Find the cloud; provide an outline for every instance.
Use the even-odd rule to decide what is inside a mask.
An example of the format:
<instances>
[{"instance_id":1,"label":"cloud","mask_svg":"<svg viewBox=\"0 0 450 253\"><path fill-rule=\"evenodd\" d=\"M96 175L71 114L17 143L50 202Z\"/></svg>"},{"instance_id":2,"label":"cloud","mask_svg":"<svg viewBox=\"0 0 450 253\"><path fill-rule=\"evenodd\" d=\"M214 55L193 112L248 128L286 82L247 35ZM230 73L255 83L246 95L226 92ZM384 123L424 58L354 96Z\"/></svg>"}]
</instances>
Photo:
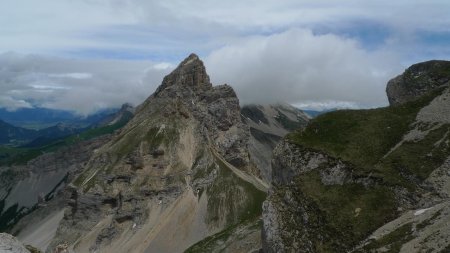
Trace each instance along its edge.
<instances>
[{"instance_id":1,"label":"cloud","mask_svg":"<svg viewBox=\"0 0 450 253\"><path fill-rule=\"evenodd\" d=\"M23 100L18 100L8 96L0 95L0 106L1 108L5 108L9 111L14 111L18 109L25 108L32 108L32 105L27 102Z\"/></svg>"},{"instance_id":2,"label":"cloud","mask_svg":"<svg viewBox=\"0 0 450 253\"><path fill-rule=\"evenodd\" d=\"M92 78L92 74L90 73L63 73L61 74L51 74L47 75L50 77L61 78L65 78L82 79L88 79Z\"/></svg>"},{"instance_id":3,"label":"cloud","mask_svg":"<svg viewBox=\"0 0 450 253\"><path fill-rule=\"evenodd\" d=\"M37 1L15 0L1 0L0 5L0 52L15 51L23 55L6 54L0 55L0 92L3 101L0 105L14 108L39 105L53 108L72 109L80 113L88 113L100 108L119 105L124 102L139 103L155 89L163 75L168 72L190 53L194 52L204 58L214 83L229 83L235 87L242 103L283 101L321 106L347 105L361 107L369 107L386 104L385 82L413 63L434 58L450 59L450 14L450 1L438 0L387 0L371 1L349 0L334 1L324 0L267 0L231 1L207 0L187 1L183 0L163 1L129 0L43 0Z\"/></svg>"},{"instance_id":4,"label":"cloud","mask_svg":"<svg viewBox=\"0 0 450 253\"><path fill-rule=\"evenodd\" d=\"M292 104L296 107L305 110L314 110L321 111L329 109L360 109L359 105L353 102L343 101L324 101L320 102L314 101L304 101L304 102Z\"/></svg>"},{"instance_id":5,"label":"cloud","mask_svg":"<svg viewBox=\"0 0 450 253\"><path fill-rule=\"evenodd\" d=\"M0 95L0 106L13 110L20 108L36 106L50 108L72 110L82 114L89 114L99 109L119 106L126 102L138 104L153 92L160 83L163 77L169 70L160 64L147 61L99 60L69 59L31 55L9 54L0 54Z\"/></svg>"},{"instance_id":6,"label":"cloud","mask_svg":"<svg viewBox=\"0 0 450 253\"><path fill-rule=\"evenodd\" d=\"M238 1L200 0L187 2L183 0L163 1L124 0L56 0L29 1L21 0L2 0L0 4L0 52L13 50L23 53L34 53L60 55L93 56L88 53L101 53L102 58L119 51L121 57L130 56L166 60L171 60L194 51L205 55L221 46L247 35L271 34L296 28L319 30L326 28L327 32L349 34L355 30L365 33L364 24L370 23L386 28L389 32L385 42L397 45L416 43L415 35L423 31L434 32L449 32L450 18L450 2L441 0L403 0L393 1L387 0L371 1L349 0L334 1L324 0L262 0ZM84 18L78 17L81 12Z\"/></svg>"},{"instance_id":7,"label":"cloud","mask_svg":"<svg viewBox=\"0 0 450 253\"><path fill-rule=\"evenodd\" d=\"M246 38L217 50L211 53L205 60L207 68L213 82L217 84L227 83L235 88L242 103L272 103L277 102L304 103L308 101L322 104L327 103L332 107L337 103L351 103L361 107L370 107L386 105L385 85L388 79L401 72L401 68L394 54L382 51L366 51L354 40L342 38L331 34L323 35L314 35L311 31L303 29L293 29L285 32L268 36L259 36Z\"/></svg>"}]
</instances>

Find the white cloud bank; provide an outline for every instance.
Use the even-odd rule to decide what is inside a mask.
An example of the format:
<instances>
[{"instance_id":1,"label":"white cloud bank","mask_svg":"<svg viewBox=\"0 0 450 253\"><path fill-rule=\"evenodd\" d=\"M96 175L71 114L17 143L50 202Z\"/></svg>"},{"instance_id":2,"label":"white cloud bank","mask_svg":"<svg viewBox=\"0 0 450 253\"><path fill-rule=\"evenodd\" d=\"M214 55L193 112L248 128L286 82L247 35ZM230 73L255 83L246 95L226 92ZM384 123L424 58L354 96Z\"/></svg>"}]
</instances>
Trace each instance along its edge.
<instances>
[{"instance_id":1,"label":"white cloud bank","mask_svg":"<svg viewBox=\"0 0 450 253\"><path fill-rule=\"evenodd\" d=\"M232 44L215 51L206 58L207 69L213 82L217 84L228 83L235 88L242 103L263 103L284 102L307 105L313 103L319 104L323 107L332 107L338 104L354 107L370 107L386 105L385 85L388 80L401 71L399 61L392 55L382 50L369 52L362 49L356 41L349 39L344 39L334 35L315 35L309 30L294 29L281 33L263 37L251 37Z\"/></svg>"}]
</instances>

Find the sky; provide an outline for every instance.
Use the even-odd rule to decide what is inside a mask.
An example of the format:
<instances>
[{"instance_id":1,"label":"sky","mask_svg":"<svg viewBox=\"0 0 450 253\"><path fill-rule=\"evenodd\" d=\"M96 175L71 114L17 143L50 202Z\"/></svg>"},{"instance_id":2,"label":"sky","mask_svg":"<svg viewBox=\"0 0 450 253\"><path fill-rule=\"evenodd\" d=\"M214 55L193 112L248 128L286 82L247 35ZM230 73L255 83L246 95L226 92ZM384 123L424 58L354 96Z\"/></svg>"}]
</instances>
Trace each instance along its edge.
<instances>
[{"instance_id":1,"label":"sky","mask_svg":"<svg viewBox=\"0 0 450 253\"><path fill-rule=\"evenodd\" d=\"M388 105L384 87L388 80L402 73L410 64L433 59L450 60L450 0L369 0L365 1L355 0L231 0L227 1L205 0L173 0L169 1L139 0L1 0L0 5L0 107L13 111L21 108L40 107L69 110L86 115L103 108L116 107L127 102L137 105L152 93L163 79L177 64L191 53L197 53L204 62L213 84L227 83L235 89L242 104L286 102L308 109L347 108L370 108Z\"/></svg>"}]
</instances>

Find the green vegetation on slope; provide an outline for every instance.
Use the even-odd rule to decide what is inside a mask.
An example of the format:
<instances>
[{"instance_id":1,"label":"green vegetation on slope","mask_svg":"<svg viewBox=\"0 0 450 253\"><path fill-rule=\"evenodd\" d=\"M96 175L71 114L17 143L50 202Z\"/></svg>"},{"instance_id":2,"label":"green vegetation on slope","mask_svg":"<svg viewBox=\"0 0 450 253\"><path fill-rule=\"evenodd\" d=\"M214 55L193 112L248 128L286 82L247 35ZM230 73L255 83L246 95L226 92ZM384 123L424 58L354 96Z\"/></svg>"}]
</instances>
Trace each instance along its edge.
<instances>
[{"instance_id":1,"label":"green vegetation on slope","mask_svg":"<svg viewBox=\"0 0 450 253\"><path fill-rule=\"evenodd\" d=\"M413 65L407 69L403 75L405 80L407 81L408 85L411 89L423 88L425 86L430 85L430 80L437 81L441 84L443 80L447 80L450 75L450 62L446 61L432 60L433 61L424 62Z\"/></svg>"},{"instance_id":2,"label":"green vegetation on slope","mask_svg":"<svg viewBox=\"0 0 450 253\"><path fill-rule=\"evenodd\" d=\"M249 233L261 231L262 225L262 221L258 218L253 220L249 220L238 224L230 226L227 228L194 244L185 251L185 253L199 253L206 252L204 253L217 252L224 252L227 246L227 243L234 242L234 240L242 240L244 243L247 238L246 237Z\"/></svg>"},{"instance_id":3,"label":"green vegetation on slope","mask_svg":"<svg viewBox=\"0 0 450 253\"><path fill-rule=\"evenodd\" d=\"M400 251L402 245L407 242L413 239L412 232L413 234L412 225L413 224L409 223L398 228L392 232L388 234L377 240L372 240L369 244L365 245L362 249L356 252L366 252L384 247L388 250L382 252L392 253L396 253Z\"/></svg>"},{"instance_id":4,"label":"green vegetation on slope","mask_svg":"<svg viewBox=\"0 0 450 253\"><path fill-rule=\"evenodd\" d=\"M216 162L219 168L217 175L217 179L206 189L208 196L208 214L206 218L209 224L213 224L223 218L225 213L226 224L235 224L262 215L262 203L266 198L266 193L261 191L250 183L245 181L234 174L231 169L226 166L220 159L216 158ZM225 204L226 209L222 209Z\"/></svg>"},{"instance_id":5,"label":"green vegetation on slope","mask_svg":"<svg viewBox=\"0 0 450 253\"><path fill-rule=\"evenodd\" d=\"M430 171L420 171L420 167L425 167L422 158L429 152L430 148L446 130L445 126L427 135L425 139L416 143L411 142L405 143L388 156L384 157L402 138L410 129L411 125L415 120L416 116L420 109L429 104L431 100L441 93L442 89L432 92L415 101L396 106L366 110L346 110L330 112L315 118L305 130L288 135L288 140L295 144L324 152L334 157L339 158L354 165L359 173L373 173L373 176L381 177L387 182L395 184L407 184L400 175L399 167L412 165L409 171L416 174L423 179ZM438 156L427 159L434 165L441 162L442 154L445 150L441 149Z\"/></svg>"},{"instance_id":6,"label":"green vegetation on slope","mask_svg":"<svg viewBox=\"0 0 450 253\"><path fill-rule=\"evenodd\" d=\"M337 248L342 251L347 251L364 239L376 229L397 216L398 202L395 189L403 188L414 194L420 183L428 177L432 171L444 163L450 152L450 125L442 125L421 123L421 125L414 124L419 111L428 104L437 96L442 93L443 88L431 92L414 101L395 106L368 110L347 110L331 112L315 118L305 130L288 135L288 140L303 150L314 150L342 160L355 178L370 178L373 184L365 185L361 183L349 182L339 185L324 185L319 174L320 169L297 176L289 189L280 188L277 198L281 200L287 192L292 192L297 202L308 209L309 219L308 231L312 232L311 237L316 252L335 252ZM405 226L375 244L372 243L369 247L376 247L381 244L388 245L394 253L401 244L394 241L408 238L409 228ZM421 139L401 142L405 134L417 127L427 134ZM292 222L297 226L305 221ZM321 164L321 166L332 167L332 164ZM295 231L295 227L289 231ZM289 236L286 240L292 240Z\"/></svg>"},{"instance_id":7,"label":"green vegetation on slope","mask_svg":"<svg viewBox=\"0 0 450 253\"><path fill-rule=\"evenodd\" d=\"M310 202L308 205L318 209L308 213L317 217L310 217L313 223L314 219L319 220L324 223L324 226L319 226L319 233L325 236L326 240L315 242L317 252L329 252L342 245L354 245L368 236L370 232L376 229L395 217L396 211L396 206L393 193L387 188L382 186L368 187L355 183L340 185L323 185L318 171L313 171L297 177L295 183L298 187L299 191L292 191L293 197L300 202L306 199Z\"/></svg>"},{"instance_id":8,"label":"green vegetation on slope","mask_svg":"<svg viewBox=\"0 0 450 253\"><path fill-rule=\"evenodd\" d=\"M443 125L438 128L429 132L424 139L417 141L408 141L403 143L381 162L379 167L384 168L384 171L397 171L405 175L413 176L421 181L426 179L434 169L443 164L443 163L450 153L450 147L449 143L450 139L449 133L450 127L449 125Z\"/></svg>"},{"instance_id":9,"label":"green vegetation on slope","mask_svg":"<svg viewBox=\"0 0 450 253\"><path fill-rule=\"evenodd\" d=\"M199 252L222 252L223 244L235 240L245 240L245 236L255 231L259 231L262 225L260 219L262 212L262 204L267 195L250 183L245 181L234 174L230 168L218 158L216 156L214 163L202 172L197 172L193 178L199 178L207 176L207 174L212 173L215 168L217 169L217 176L215 181L206 188L208 198L206 222L210 225L218 224L224 221L227 227L223 230L198 242L185 251L190 253ZM239 229L242 234L237 235ZM237 238L229 239L233 236L237 236Z\"/></svg>"}]
</instances>

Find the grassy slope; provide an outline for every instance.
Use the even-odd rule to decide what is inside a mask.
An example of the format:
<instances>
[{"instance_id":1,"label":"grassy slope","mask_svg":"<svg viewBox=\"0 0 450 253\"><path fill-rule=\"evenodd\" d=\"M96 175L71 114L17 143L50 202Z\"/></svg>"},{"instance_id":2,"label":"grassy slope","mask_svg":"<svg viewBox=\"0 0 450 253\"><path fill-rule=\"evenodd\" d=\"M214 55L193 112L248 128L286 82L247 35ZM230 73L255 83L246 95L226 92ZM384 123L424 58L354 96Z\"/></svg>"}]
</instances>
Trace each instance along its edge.
<instances>
[{"instance_id":1,"label":"grassy slope","mask_svg":"<svg viewBox=\"0 0 450 253\"><path fill-rule=\"evenodd\" d=\"M396 206L394 197L390 189L381 185L373 187L365 187L360 184L330 185L326 186L321 183L320 176L316 171L314 171L295 179L296 188L288 190L296 201L305 207L309 216L308 220L310 228L318 237L312 237L314 246L316 252L343 252L347 251L349 245L354 245L368 236L371 231L373 231L395 217L396 213ZM297 226L304 221L288 223L290 225ZM287 194L284 190L279 196L280 200ZM295 231L296 227L291 227L289 231ZM295 216L303 216L301 212Z\"/></svg>"},{"instance_id":2,"label":"grassy slope","mask_svg":"<svg viewBox=\"0 0 450 253\"><path fill-rule=\"evenodd\" d=\"M305 131L290 134L287 139L302 148L318 150L345 161L355 173L361 176L370 176L378 178L381 183L372 187L365 187L359 184L350 184L326 186L321 183L319 174L315 171L304 174L297 178L295 186L298 191L294 197L312 209L316 219L323 222L324 231L317 232L324 234L321 240L315 242L315 248L317 252L326 252L338 248L343 250L365 238L374 230L396 216L397 206L392 188L400 186L413 191L419 182L425 179L438 166L442 164L450 152L448 143L449 137L445 135L449 130L449 125L444 125L428 134L423 140L416 142L405 142L388 156L384 157L402 138L410 129L419 110L428 104L434 97L443 91L439 90L424 96L420 99L400 106L366 110L349 110L332 112L320 116L313 120ZM280 189L279 198L283 196L287 189ZM360 213L356 216L355 209L361 209Z\"/></svg>"},{"instance_id":3,"label":"grassy slope","mask_svg":"<svg viewBox=\"0 0 450 253\"><path fill-rule=\"evenodd\" d=\"M226 249L228 243L232 243L232 240L242 240L244 243L247 235L253 232L261 231L262 223L258 218L255 219L245 221L231 226L213 235L208 237L197 243L188 248L184 253L219 252L223 252L225 247ZM243 234L240 230L246 230Z\"/></svg>"},{"instance_id":4,"label":"grassy slope","mask_svg":"<svg viewBox=\"0 0 450 253\"><path fill-rule=\"evenodd\" d=\"M431 171L422 171L416 167L429 160L432 165L440 164L442 156L431 159L425 159L433 144L439 140L449 127L443 126L430 134L423 140L417 143L409 142L405 143L388 156L384 157L402 138L410 129L420 109L426 105L443 90L438 90L427 95L418 100L398 106L366 110L345 110L328 113L315 118L303 132L299 132L288 135L288 140L295 144L324 152L334 157L339 158L354 165L359 173L372 173L372 175L381 177L388 183L398 184L404 181L396 168L402 165L407 165L409 172L422 179L426 178Z\"/></svg>"},{"instance_id":5,"label":"grassy slope","mask_svg":"<svg viewBox=\"0 0 450 253\"><path fill-rule=\"evenodd\" d=\"M216 163L219 167L217 179L206 189L208 196L208 210L206 220L207 224L213 224L221 218L225 213L228 227L221 231L200 241L188 248L185 252L217 252L236 232L240 228L244 227L248 233L255 230L260 230L261 226L259 219L262 213L262 204L266 197L266 193L259 190L250 183L243 180L234 174L231 169L218 159L216 159ZM198 174L193 177L198 177L205 176ZM245 240L245 236L238 239Z\"/></svg>"}]
</instances>

